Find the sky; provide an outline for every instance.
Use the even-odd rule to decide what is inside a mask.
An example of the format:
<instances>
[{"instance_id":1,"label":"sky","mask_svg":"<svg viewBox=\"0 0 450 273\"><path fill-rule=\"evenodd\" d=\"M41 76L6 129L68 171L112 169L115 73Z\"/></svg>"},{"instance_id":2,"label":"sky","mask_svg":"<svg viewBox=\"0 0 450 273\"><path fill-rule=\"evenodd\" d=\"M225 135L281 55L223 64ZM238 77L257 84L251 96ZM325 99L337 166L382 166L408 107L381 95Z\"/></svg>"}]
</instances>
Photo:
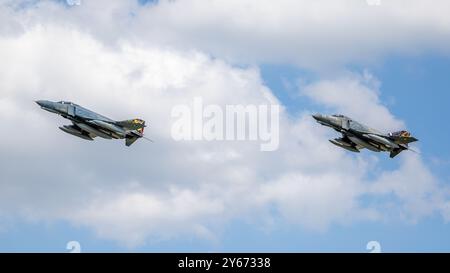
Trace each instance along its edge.
<instances>
[{"instance_id":1,"label":"sky","mask_svg":"<svg viewBox=\"0 0 450 273\"><path fill-rule=\"evenodd\" d=\"M0 1L0 152L0 252L68 252L67 243L77 241L83 252L368 252L367 243L377 240L383 252L450 252L450 246L450 126L446 120L450 115L450 76L450 5L448 1L401 0L381 1L349 0L327 1L283 0L279 1L255 0L204 1L196 0L125 1L97 0L66 1L42 0ZM209 105L280 105L278 150L261 151L258 143L250 141L177 141L170 135L174 119L170 112L178 105L191 105L196 97ZM139 117L147 120L146 134L154 143L141 140L127 148L122 141L98 139L88 142L63 133L57 127L70 122L42 110L33 102L40 99L72 101L114 119L121 120ZM341 113L385 132L406 129L419 139L413 146L418 153L404 152L393 160L385 153L350 153L327 142L338 134L315 123L310 114L318 112L329 114Z\"/></svg>"}]
</instances>

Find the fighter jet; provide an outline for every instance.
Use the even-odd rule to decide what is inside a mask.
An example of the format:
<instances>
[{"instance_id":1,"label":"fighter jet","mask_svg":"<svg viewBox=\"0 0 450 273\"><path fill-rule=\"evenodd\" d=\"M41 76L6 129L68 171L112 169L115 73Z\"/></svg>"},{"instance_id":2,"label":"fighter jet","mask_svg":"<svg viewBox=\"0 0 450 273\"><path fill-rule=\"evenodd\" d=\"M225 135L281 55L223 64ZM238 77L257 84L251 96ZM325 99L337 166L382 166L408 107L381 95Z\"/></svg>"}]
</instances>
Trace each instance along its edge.
<instances>
[{"instance_id":1,"label":"fighter jet","mask_svg":"<svg viewBox=\"0 0 450 273\"><path fill-rule=\"evenodd\" d=\"M130 146L138 139L144 137L145 120L135 119L120 121L115 121L71 102L61 101L55 102L44 100L35 101L42 109L62 116L63 117L72 121L72 125L65 125L59 128L64 132L78 137L83 139L92 141L96 136L106 139L125 139L126 146Z\"/></svg>"},{"instance_id":2,"label":"fighter jet","mask_svg":"<svg viewBox=\"0 0 450 273\"><path fill-rule=\"evenodd\" d=\"M385 151L386 152L390 152L390 158L393 158L405 150L411 150L408 145L408 144L419 140L412 136L408 131L402 131L384 134L343 115L335 115L329 116L320 114L316 114L312 117L320 124L332 128L341 133L343 137L329 140L331 143L347 150L354 152L360 152L360 150L365 148L375 152Z\"/></svg>"}]
</instances>

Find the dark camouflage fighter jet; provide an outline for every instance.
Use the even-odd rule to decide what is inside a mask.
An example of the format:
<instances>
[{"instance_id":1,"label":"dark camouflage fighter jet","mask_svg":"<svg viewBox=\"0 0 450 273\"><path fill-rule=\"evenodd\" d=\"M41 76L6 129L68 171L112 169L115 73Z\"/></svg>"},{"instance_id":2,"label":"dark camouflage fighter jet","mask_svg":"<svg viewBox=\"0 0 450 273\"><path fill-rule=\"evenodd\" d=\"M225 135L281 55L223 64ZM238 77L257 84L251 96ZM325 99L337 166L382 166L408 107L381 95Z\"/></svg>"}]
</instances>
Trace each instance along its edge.
<instances>
[{"instance_id":1,"label":"dark camouflage fighter jet","mask_svg":"<svg viewBox=\"0 0 450 273\"><path fill-rule=\"evenodd\" d=\"M406 131L401 131L392 133L384 134L355 121L350 118L343 115L335 115L329 116L320 114L316 114L312 117L320 124L334 129L342 134L342 138L337 138L329 141L332 143L340 147L353 152L360 152L360 150L366 148L372 151L377 152L383 151L390 152L390 157L393 158L403 151L406 150L411 150L408 145L409 143L417 141L419 140L413 137L412 137L410 133Z\"/></svg>"},{"instance_id":2,"label":"dark camouflage fighter jet","mask_svg":"<svg viewBox=\"0 0 450 273\"><path fill-rule=\"evenodd\" d=\"M138 139L144 137L145 120L136 119L121 121L115 121L71 102L59 101L61 102L53 102L45 100L40 100L35 102L43 109L47 111L61 115L63 117L72 121L72 125L65 125L58 128L67 133L79 137L86 140L93 140L96 136L106 139L125 139L126 146L130 146Z\"/></svg>"}]
</instances>

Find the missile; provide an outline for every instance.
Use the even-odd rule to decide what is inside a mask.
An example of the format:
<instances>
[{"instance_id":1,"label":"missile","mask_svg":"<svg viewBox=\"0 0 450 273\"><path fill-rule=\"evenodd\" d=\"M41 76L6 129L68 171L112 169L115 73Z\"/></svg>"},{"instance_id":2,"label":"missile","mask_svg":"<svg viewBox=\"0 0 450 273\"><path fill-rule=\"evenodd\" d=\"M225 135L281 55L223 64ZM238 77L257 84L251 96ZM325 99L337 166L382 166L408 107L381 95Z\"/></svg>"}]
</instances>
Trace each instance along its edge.
<instances>
[{"instance_id":1,"label":"missile","mask_svg":"<svg viewBox=\"0 0 450 273\"><path fill-rule=\"evenodd\" d=\"M338 139L333 139L328 141L332 142L331 143L337 146L353 152L361 152L358 149L347 143L343 142Z\"/></svg>"},{"instance_id":2,"label":"missile","mask_svg":"<svg viewBox=\"0 0 450 273\"><path fill-rule=\"evenodd\" d=\"M99 130L88 125L84 123L77 123L75 124L83 130L93 134L100 137L107 139L111 139L113 138L109 135Z\"/></svg>"},{"instance_id":3,"label":"missile","mask_svg":"<svg viewBox=\"0 0 450 273\"><path fill-rule=\"evenodd\" d=\"M72 126L65 126L67 125L58 128L60 129L66 133L79 137L83 139L92 141L93 139L91 137L84 134L83 133Z\"/></svg>"}]
</instances>

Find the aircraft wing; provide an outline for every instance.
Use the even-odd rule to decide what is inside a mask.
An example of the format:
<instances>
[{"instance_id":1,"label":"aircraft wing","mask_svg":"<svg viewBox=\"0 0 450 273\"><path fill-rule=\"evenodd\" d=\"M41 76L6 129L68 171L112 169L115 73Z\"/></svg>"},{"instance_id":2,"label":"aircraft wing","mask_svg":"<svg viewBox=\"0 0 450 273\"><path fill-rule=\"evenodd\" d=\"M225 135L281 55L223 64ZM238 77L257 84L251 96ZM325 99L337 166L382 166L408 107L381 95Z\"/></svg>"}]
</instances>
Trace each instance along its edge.
<instances>
[{"instance_id":1,"label":"aircraft wing","mask_svg":"<svg viewBox=\"0 0 450 273\"><path fill-rule=\"evenodd\" d=\"M353 142L354 141L351 141L349 137L347 135L343 134L342 133L343 137L340 139L342 139L347 142L355 146L356 149L361 150L365 148L365 147Z\"/></svg>"}]
</instances>

